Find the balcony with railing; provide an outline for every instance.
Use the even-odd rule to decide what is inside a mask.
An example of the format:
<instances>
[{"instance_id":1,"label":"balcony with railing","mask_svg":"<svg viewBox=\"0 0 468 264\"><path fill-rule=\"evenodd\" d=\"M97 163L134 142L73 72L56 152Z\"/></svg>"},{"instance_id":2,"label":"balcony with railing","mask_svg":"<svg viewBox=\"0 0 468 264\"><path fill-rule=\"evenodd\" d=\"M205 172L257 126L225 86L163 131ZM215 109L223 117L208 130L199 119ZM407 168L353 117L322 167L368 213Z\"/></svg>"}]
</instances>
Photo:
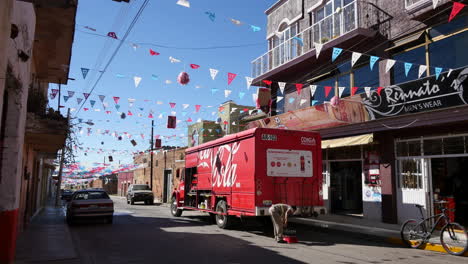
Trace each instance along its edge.
<instances>
[{"instance_id":1,"label":"balcony with railing","mask_svg":"<svg viewBox=\"0 0 468 264\"><path fill-rule=\"evenodd\" d=\"M251 62L251 76L254 78L261 76L305 54L315 50L314 43L325 44L337 40L346 35L360 28L365 29L370 33L366 35L371 35L370 32L375 32L377 21L383 21L382 16L383 11L374 6L359 0L355 0L344 6L333 11L330 15L326 16L309 27L305 29L271 49L261 56Z\"/></svg>"}]
</instances>

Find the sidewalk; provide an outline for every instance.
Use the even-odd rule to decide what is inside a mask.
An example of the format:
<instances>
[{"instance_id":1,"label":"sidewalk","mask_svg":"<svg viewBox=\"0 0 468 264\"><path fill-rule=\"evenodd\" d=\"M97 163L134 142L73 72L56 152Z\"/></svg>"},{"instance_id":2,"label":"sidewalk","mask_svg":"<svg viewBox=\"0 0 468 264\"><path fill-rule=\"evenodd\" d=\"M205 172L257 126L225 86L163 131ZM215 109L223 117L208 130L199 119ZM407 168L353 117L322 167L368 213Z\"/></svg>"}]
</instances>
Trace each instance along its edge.
<instances>
[{"instance_id":1,"label":"sidewalk","mask_svg":"<svg viewBox=\"0 0 468 264\"><path fill-rule=\"evenodd\" d=\"M30 226L23 232L19 234L17 242L16 253L16 259L15 263L71 263L80 263L80 260L75 250L69 229L64 217L65 213L63 207L54 208L52 200L33 220Z\"/></svg>"},{"instance_id":2,"label":"sidewalk","mask_svg":"<svg viewBox=\"0 0 468 264\"><path fill-rule=\"evenodd\" d=\"M404 245L403 241L401 239L400 231L401 225L393 224L388 224L356 217L335 215L328 214L330 215L320 215L316 218L308 218L294 217L289 220L291 222L306 225L314 226L327 229L339 230L347 232L363 234L383 239L384 241L395 244ZM439 235L434 233L429 242L422 246L421 249L432 251L447 253L441 244ZM468 252L464 255L468 257Z\"/></svg>"}]
</instances>

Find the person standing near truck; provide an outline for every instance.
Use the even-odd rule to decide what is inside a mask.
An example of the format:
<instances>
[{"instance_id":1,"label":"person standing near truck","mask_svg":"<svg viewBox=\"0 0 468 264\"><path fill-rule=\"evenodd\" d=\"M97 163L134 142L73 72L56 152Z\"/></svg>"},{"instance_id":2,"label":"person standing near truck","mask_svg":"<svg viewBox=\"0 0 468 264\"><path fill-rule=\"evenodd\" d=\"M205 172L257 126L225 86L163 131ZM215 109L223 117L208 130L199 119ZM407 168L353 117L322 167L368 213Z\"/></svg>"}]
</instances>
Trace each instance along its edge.
<instances>
[{"instance_id":1,"label":"person standing near truck","mask_svg":"<svg viewBox=\"0 0 468 264\"><path fill-rule=\"evenodd\" d=\"M283 239L283 228L287 227L288 216L293 214L295 210L294 208L289 205L285 204L273 204L269 209L270 215L271 215L274 228L274 232L275 240L279 243L286 243Z\"/></svg>"}]
</instances>

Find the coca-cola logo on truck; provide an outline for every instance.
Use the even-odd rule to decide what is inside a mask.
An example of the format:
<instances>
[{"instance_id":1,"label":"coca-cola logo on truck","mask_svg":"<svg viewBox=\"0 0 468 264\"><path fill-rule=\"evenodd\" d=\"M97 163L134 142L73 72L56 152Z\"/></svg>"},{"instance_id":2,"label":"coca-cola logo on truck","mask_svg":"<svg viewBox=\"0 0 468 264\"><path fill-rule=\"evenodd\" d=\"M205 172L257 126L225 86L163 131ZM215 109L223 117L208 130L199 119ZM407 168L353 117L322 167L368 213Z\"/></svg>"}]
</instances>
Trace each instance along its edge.
<instances>
[{"instance_id":1,"label":"coca-cola logo on truck","mask_svg":"<svg viewBox=\"0 0 468 264\"><path fill-rule=\"evenodd\" d=\"M316 145L316 143L315 138L305 137L301 137L301 144L304 145Z\"/></svg>"},{"instance_id":2,"label":"coca-cola logo on truck","mask_svg":"<svg viewBox=\"0 0 468 264\"><path fill-rule=\"evenodd\" d=\"M209 168L211 172L212 182L212 187L231 187L235 184L237 177L237 165L233 162L236 154L239 150L241 145L238 141L237 143L223 145L219 147L215 154L213 148L207 149L199 152L198 155L199 163L198 167Z\"/></svg>"}]
</instances>

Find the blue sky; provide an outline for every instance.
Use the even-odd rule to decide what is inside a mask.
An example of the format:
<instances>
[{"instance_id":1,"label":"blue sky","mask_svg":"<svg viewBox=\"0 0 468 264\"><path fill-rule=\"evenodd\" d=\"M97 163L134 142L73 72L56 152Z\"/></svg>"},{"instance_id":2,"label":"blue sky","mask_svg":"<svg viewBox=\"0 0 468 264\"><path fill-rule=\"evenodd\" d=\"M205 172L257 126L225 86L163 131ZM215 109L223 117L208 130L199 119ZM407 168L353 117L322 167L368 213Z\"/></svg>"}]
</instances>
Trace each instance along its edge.
<instances>
[{"instance_id":1,"label":"blue sky","mask_svg":"<svg viewBox=\"0 0 468 264\"><path fill-rule=\"evenodd\" d=\"M104 149L103 154L92 150L85 156L83 151L78 151L78 161L88 164L95 162L103 162L104 156L112 155L115 163L132 163L132 153L125 154L111 153L105 150L134 151L141 151L148 148L151 119L147 117L152 110L155 122L155 135L168 136L177 134L177 138L163 139L163 145L185 145L188 140L179 138L187 133L186 119L191 118L195 123L198 119L213 120L217 117L212 114L219 104L231 99L240 104L253 105L252 94L256 92L255 87L247 91L245 77L250 75L250 61L266 52L267 47L265 26L266 20L265 10L277 0L238 0L234 1L218 0L190 0L191 8L176 5L177 0L151 0L124 44L83 107L91 110L71 113L75 123L80 119L93 121L91 137L87 135L87 124L76 125L83 128L83 133L78 136L83 148ZM119 41L103 36L110 32L116 32L118 38L122 38L132 19L144 0L131 0L131 4L115 2L110 0L80 0L77 15L75 36L69 77L75 79L62 88L62 96L73 90L76 94L65 103L62 97L62 113L66 115L66 108L78 108L77 97L83 98L83 93L89 93L97 78L117 46ZM178 120L183 120L175 130L166 128L167 116L172 111L176 111ZM119 103L121 113L131 111L134 115L122 120L116 110L113 96L121 97ZM177 76L182 71L188 72L191 80L188 85L182 86L177 83ZM123 136L123 140L119 141L110 135L97 134L98 128L102 134L106 129ZM244 46L230 49L213 48L197 51L194 47ZM104 95L110 114L106 114L98 95ZM228 72L237 74L236 79L228 87L227 80ZM210 77L209 68L216 68L219 72L214 82ZM142 78L140 85L135 88L133 76L138 76ZM229 18L237 19L245 24L239 26L233 25ZM214 23L209 19L206 11L215 13L216 17ZM86 78L82 77L81 68L91 69ZM181 60L180 64L169 62L169 56ZM224 95L225 88L233 91L227 99ZM261 27L260 32L253 32L250 25ZM50 106L57 108L57 99L49 101ZM157 56L150 56L149 48L161 54ZM194 113L196 104L202 105L200 113ZM136 99L133 106L129 107L128 98ZM201 65L199 69L190 69L189 64ZM176 102L176 107L171 109L168 102ZM136 50L132 47L132 43L141 43ZM97 102L93 109L90 104L91 99ZM138 142L135 147L129 142L134 139ZM123 135L124 131L131 134L131 139ZM245 92L243 99L239 99L239 92ZM212 88L217 88L218 92L212 95ZM189 104L188 109L183 109L183 104ZM158 118L161 113L165 113L163 119ZM153 80L152 75L158 76L158 80ZM172 84L166 84L165 80L171 80ZM95 29L97 31L88 30L85 26ZM162 101L163 105L158 105L156 101ZM156 45L168 46L172 48L161 47ZM54 84L50 89L57 88Z\"/></svg>"}]
</instances>

